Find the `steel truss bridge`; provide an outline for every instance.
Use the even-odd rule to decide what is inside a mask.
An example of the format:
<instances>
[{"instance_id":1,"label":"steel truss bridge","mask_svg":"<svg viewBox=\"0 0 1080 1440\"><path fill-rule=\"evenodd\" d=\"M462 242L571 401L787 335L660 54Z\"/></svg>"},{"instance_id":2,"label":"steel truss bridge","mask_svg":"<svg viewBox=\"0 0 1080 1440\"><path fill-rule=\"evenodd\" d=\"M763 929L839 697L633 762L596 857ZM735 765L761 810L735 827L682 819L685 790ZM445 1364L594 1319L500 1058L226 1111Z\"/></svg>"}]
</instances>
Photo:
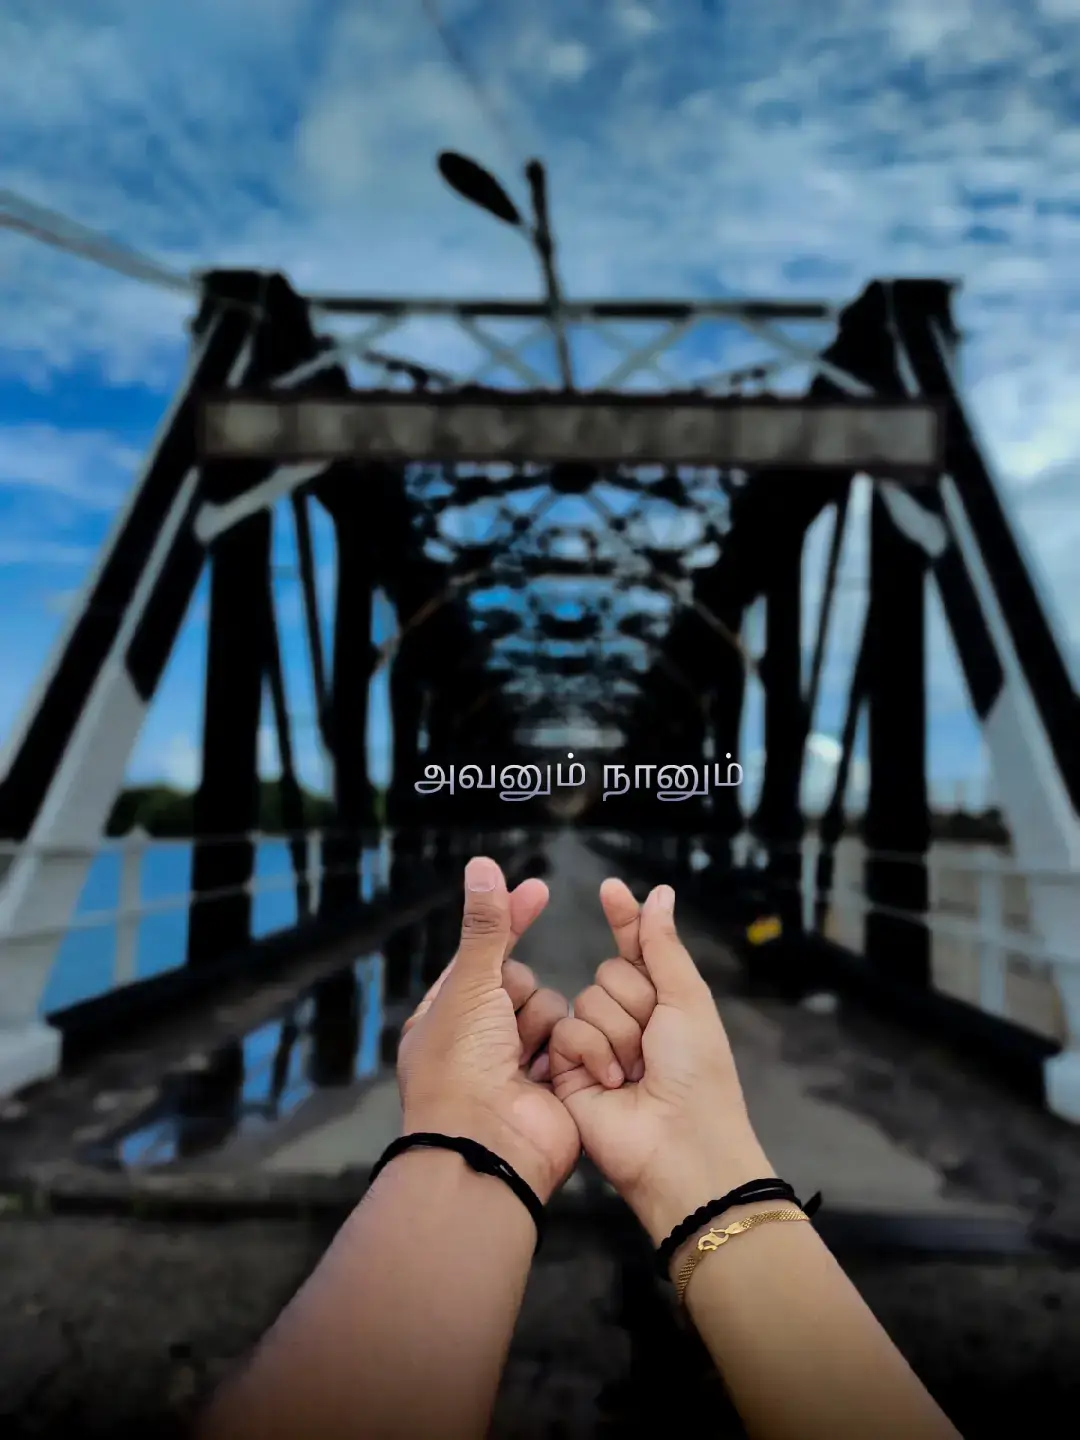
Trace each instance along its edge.
<instances>
[{"instance_id":1,"label":"steel truss bridge","mask_svg":"<svg viewBox=\"0 0 1080 1440\"><path fill-rule=\"evenodd\" d=\"M850 987L1015 1066L1054 1114L1080 1123L1080 763L1078 699L1051 622L959 395L951 284L937 280L875 281L847 306L774 301L476 302L299 295L282 274L222 271L202 275L188 372L78 606L11 740L0 782L0 1091L51 1134L92 1105L79 1065L127 1050L113 1081L136 1110L151 1060L163 1069L230 1022L220 998L248 985L248 1004L272 1005L364 934L387 954L390 1015L444 962L462 858L485 849L519 871L555 825L571 821L593 846L646 878L669 877L740 944L803 990ZM146 980L132 969L139 887L122 889L114 987L66 1010L43 1014L42 998L95 856L113 844L135 854L152 841L106 839L132 751L201 578L210 573L201 777L195 794L186 965ZM937 587L1011 837L1010 868L1026 882L1031 926L1022 942L1002 921L962 932L981 946L981 987L964 1001L935 984L927 754L926 614L929 584ZM813 828L802 810L802 782L836 607L839 563L858 477L871 478L867 614L851 665L834 796ZM298 777L272 572L273 524L291 510L320 744L330 761L332 816L313 826ZM265 694L272 704L298 925L265 938L252 932L259 814L259 728ZM764 689L764 777L753 814L744 813L740 786L708 784L674 805L641 784L604 798L603 766L650 775L673 763L714 775L737 748L748 676ZM491 789L461 786L461 767L567 764L573 751L589 782L512 806ZM482 368L454 376L376 350L394 331L419 323L457 329L483 351ZM699 360L719 326L739 326L773 349L770 363L680 382L663 366L692 335ZM534 348L551 331L612 346L619 360L588 389L545 385ZM1038 1033L1010 1015L1004 975L1021 948L1055 997L1057 1034ZM840 875L846 792L861 718L869 724L869 777L860 874ZM388 666L394 775L381 813L365 750L370 684ZM827 512L833 529L810 664L804 663L806 533ZM316 507L332 526L337 556L333 615L321 614L312 531ZM375 592L393 603L398 634L380 650L371 639ZM637 522L662 501L679 537L649 543ZM832 326L832 341L819 353L784 328L809 321ZM744 618L759 603L767 616L764 654L751 654ZM40 1135L10 1163L42 1179ZM460 782L431 795L415 788L431 765ZM809 377L798 394L765 388L788 366ZM548 520L568 496L588 513L588 524ZM331 983L317 1003L332 1029L337 1003ZM152 1026L153 1054L132 1040ZM486 515L485 533L461 519Z\"/></svg>"}]
</instances>

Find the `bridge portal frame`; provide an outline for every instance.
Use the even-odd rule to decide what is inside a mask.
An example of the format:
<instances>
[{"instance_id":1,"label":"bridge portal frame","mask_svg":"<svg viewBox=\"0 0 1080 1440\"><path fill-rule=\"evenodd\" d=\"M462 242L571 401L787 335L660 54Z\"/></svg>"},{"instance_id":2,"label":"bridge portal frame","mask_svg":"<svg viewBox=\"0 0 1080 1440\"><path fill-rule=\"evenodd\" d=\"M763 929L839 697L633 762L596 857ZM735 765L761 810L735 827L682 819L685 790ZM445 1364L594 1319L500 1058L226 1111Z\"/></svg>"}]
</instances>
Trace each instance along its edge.
<instances>
[{"instance_id":1,"label":"bridge portal frame","mask_svg":"<svg viewBox=\"0 0 1080 1440\"><path fill-rule=\"evenodd\" d=\"M59 1050L37 1007L55 952L56 919L71 914L145 715L206 562L211 570L210 667L193 883L192 958L206 961L250 935L251 834L257 822L256 697L270 687L283 765L282 807L300 821L270 593L268 508L289 496L296 518L320 726L335 763L335 800L351 831L369 815L363 778L348 772L340 737L356 736L370 672L364 636L342 632L338 674L328 677L312 583L307 499L322 498L333 516L344 465L357 460L356 425L346 460L253 451L227 459L198 453L201 407L224 392L292 394L305 404L349 401L348 361L358 356L408 378L417 391L451 385L456 395L378 401L417 415L477 402L476 385L493 363L535 389L512 403L550 417L558 403L524 355L527 337L509 345L486 330L483 321L553 318L542 303L299 297L281 275L221 272L203 276L204 301L193 325L193 365L79 609L13 739L0 785L0 834L16 845L0 883L5 1002L0 1021L0 1094L52 1072ZM928 573L939 588L973 703L1002 781L1002 802L1022 863L1080 869L1080 756L1072 745L1079 705L1040 596L958 395L950 284L940 281L880 281L844 310L814 302L567 302L559 311L562 326L657 322L661 335L630 345L603 383L612 392L644 373L670 383L661 356L704 322L733 320L815 374L801 413L934 412L944 427L937 483L926 485L927 467L903 474L878 444L862 459L850 450L811 470L817 440L752 455L771 478L740 490L732 511L740 542L699 585L689 624L702 640L702 612L736 621L756 594L769 596L769 770L755 826L781 888L796 881L792 845L802 831L798 790L832 591L829 583L809 693L796 672L799 592L792 579L808 524L829 503L840 535L852 472L868 470L873 478L871 609L854 671L837 790L821 827L825 841L841 810L860 708L868 701L872 725L868 827L879 852L867 874L876 956L920 985L930 978L907 905L925 906L926 786L923 592ZM452 748L457 717L483 673L483 658L458 599L436 604L439 619L412 649L411 713L416 717L418 688L441 703L433 720ZM412 363L377 357L369 347L411 317L440 314L456 322L486 351L482 372L456 381ZM400 542L391 558L406 561L404 579L339 506L335 521L347 584L387 583L421 609L438 599L436 572ZM1070 1042L1046 1067L1050 1107L1080 1122L1080 969L1058 967ZM1065 949L1080 920L1075 895L1045 886L1034 897L1037 922L1050 948ZM394 453L360 452L371 494L400 524L402 443ZM837 319L837 339L820 355L778 330L780 321ZM714 706L723 706L715 632L690 666ZM316 332L319 318L347 314L367 318L367 329L342 344ZM512 746L513 714L492 704L485 720L493 752ZM768 377L761 367L743 376L723 375L699 388L746 390ZM826 843L811 912L821 912L830 865ZM786 479L796 481L780 518L768 493ZM637 446L637 458L673 458L671 443ZM730 412L767 409L771 400L730 398ZM708 394L689 408L719 415L726 401ZM728 820L718 819L713 861L721 865ZM655 696L638 718L639 736L658 718ZM356 896L351 883L322 889L344 905ZM669 665L687 634L675 633L660 659ZM686 728L660 704L666 735ZM298 905L310 906L296 854ZM243 604L247 645L240 644L236 613Z\"/></svg>"}]
</instances>

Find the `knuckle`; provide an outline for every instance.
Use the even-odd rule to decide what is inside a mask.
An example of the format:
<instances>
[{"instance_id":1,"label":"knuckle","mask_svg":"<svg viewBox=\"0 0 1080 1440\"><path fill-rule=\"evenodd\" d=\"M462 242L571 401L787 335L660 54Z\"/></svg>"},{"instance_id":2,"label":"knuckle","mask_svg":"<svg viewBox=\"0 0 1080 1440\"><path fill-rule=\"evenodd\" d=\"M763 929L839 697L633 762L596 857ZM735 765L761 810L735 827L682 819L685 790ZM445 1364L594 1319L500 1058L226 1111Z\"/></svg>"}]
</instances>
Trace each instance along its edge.
<instances>
[{"instance_id":1,"label":"knuckle","mask_svg":"<svg viewBox=\"0 0 1080 1440\"><path fill-rule=\"evenodd\" d=\"M587 1020L596 1014L598 1003L604 992L595 983L585 989L574 1002L574 1013L583 1019Z\"/></svg>"},{"instance_id":2,"label":"knuckle","mask_svg":"<svg viewBox=\"0 0 1080 1440\"><path fill-rule=\"evenodd\" d=\"M610 993L613 987L618 987L624 978L624 967L628 962L613 958L604 960L597 969L596 980L599 986Z\"/></svg>"},{"instance_id":3,"label":"knuckle","mask_svg":"<svg viewBox=\"0 0 1080 1440\"><path fill-rule=\"evenodd\" d=\"M574 1026L573 1017L564 1015L555 1023L550 1040L551 1045L561 1049L567 1049L571 1044L574 1032Z\"/></svg>"},{"instance_id":4,"label":"knuckle","mask_svg":"<svg viewBox=\"0 0 1080 1440\"><path fill-rule=\"evenodd\" d=\"M606 1035L596 1028L590 1027L588 1033L583 1035L581 1041L582 1056L595 1062L604 1062L610 1054L610 1044Z\"/></svg>"},{"instance_id":5,"label":"knuckle","mask_svg":"<svg viewBox=\"0 0 1080 1440\"><path fill-rule=\"evenodd\" d=\"M462 935L467 938L478 937L485 937L500 933L504 927L504 918L501 910L494 906L478 906L464 913L462 925Z\"/></svg>"},{"instance_id":6,"label":"knuckle","mask_svg":"<svg viewBox=\"0 0 1080 1440\"><path fill-rule=\"evenodd\" d=\"M519 1013L519 1023L524 1016L524 1022L531 1026L545 1027L550 1024L552 1025L566 1013L566 1004L553 990L536 990Z\"/></svg>"},{"instance_id":7,"label":"knuckle","mask_svg":"<svg viewBox=\"0 0 1080 1440\"><path fill-rule=\"evenodd\" d=\"M534 1001L546 1011L562 1016L567 1013L567 1003L564 997L557 991L551 988L542 988L534 993Z\"/></svg>"}]
</instances>

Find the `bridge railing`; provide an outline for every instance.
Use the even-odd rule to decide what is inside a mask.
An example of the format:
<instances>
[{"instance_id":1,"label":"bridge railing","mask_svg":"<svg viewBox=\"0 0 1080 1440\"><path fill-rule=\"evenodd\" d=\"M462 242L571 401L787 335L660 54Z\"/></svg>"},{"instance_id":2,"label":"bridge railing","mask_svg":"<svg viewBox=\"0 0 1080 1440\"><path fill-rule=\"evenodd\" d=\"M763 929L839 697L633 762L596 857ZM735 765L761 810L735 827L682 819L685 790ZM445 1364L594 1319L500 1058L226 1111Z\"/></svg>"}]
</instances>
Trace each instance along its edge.
<instances>
[{"instance_id":1,"label":"bridge railing","mask_svg":"<svg viewBox=\"0 0 1080 1440\"><path fill-rule=\"evenodd\" d=\"M20 950L54 948L53 973L62 962L72 972L63 994L55 994L51 974L41 994L42 1013L139 980L140 944L147 921L159 920L170 926L164 954L156 959L155 972L183 963L186 919L193 903L246 893L255 901L296 894L297 876L289 863L280 874L255 874L244 884L194 893L189 883L179 882L180 867L161 866L177 873L156 887L153 882L154 859L192 852L191 838L159 838L138 829L119 839L103 839L95 848L49 846L43 853L48 862L60 865L75 863L91 866L76 913L51 923L0 932L0 953L6 966L18 964ZM371 900L388 886L392 838L389 831L380 832L379 845L363 849L360 866L328 867L322 862L326 831L314 830L304 834L306 864L300 874L308 883L312 909L317 908L324 879L338 870L358 870L362 900ZM295 836L257 832L243 838L255 845L257 857L271 847L284 853ZM255 915L253 929L263 934L295 924L300 915L279 915L279 924ZM107 889L116 893L116 904L92 904L95 890ZM26 845L0 844L0 860L26 852ZM107 877L100 874L101 863L116 857ZM238 837L222 837L222 843L234 843ZM86 940L95 951L91 960Z\"/></svg>"},{"instance_id":2,"label":"bridge railing","mask_svg":"<svg viewBox=\"0 0 1080 1440\"><path fill-rule=\"evenodd\" d=\"M61 1059L60 1016L87 1002L139 992L139 1014L164 1001L168 986L150 995L141 984L186 967L189 918L197 905L246 894L253 900L249 933L252 944L280 940L279 958L288 950L293 930L302 948L307 922L347 920L352 908L324 917L318 903L325 884L338 875L356 878L356 920L360 924L364 907L399 898L404 905L440 888L440 877L469 853L520 855L533 833L523 827L484 831L427 827L398 831L388 827L363 831L317 828L297 833L273 832L211 837L212 844L251 843L257 856L254 874L242 884L196 891L191 884L192 837L156 838L137 830L121 838L69 845L0 842L0 1099L55 1073ZM16 919L18 906L4 905L4 884L29 860L46 876L51 869L66 883L56 889L79 896L73 907L38 905L31 918ZM336 860L343 838L359 843L359 854ZM262 860L271 851L276 873L262 873ZM99 1007L94 1018L100 1029L108 1017ZM296 849L303 849L303 864L295 865ZM200 982L212 977L212 969L202 971ZM160 863L172 853L179 862Z\"/></svg>"},{"instance_id":3,"label":"bridge railing","mask_svg":"<svg viewBox=\"0 0 1080 1440\"><path fill-rule=\"evenodd\" d=\"M311 914L317 913L323 884L328 878L351 872L358 877L358 900L370 903L389 891L396 832L387 826L356 836L363 843L359 864L327 864L323 852L342 833L322 828L296 833L253 832L245 836L214 837L214 843L234 844L241 838L256 847L256 871L246 883L195 892L189 883L192 837L153 837L139 829L91 847L47 846L36 851L49 865L81 865L88 873L75 914L24 928L0 929L0 1018L7 987L19 987L20 959L52 954L37 1009L43 1015L184 964L187 918L193 905L246 893L257 903L252 918L252 939L290 929L303 919L296 904L281 903L296 895L298 878L307 882ZM421 831L421 844L409 851L418 863L430 857L446 835L434 829ZM491 846L514 848L526 842L527 830L508 830L490 838ZM0 841L0 878L6 863L31 847ZM297 876L289 850L298 839L303 842L305 863ZM279 873L259 873L259 860L270 852L278 861ZM151 941L157 946L149 966L140 965ZM174 854L181 864L154 864ZM99 901L102 892L116 896L115 903ZM147 935L148 922L158 924L155 935Z\"/></svg>"},{"instance_id":4,"label":"bridge railing","mask_svg":"<svg viewBox=\"0 0 1080 1440\"><path fill-rule=\"evenodd\" d=\"M1080 874L1074 871L1020 865L1008 854L989 846L965 847L933 846L928 857L929 905L925 915L869 902L860 884L862 868L869 858L902 862L913 857L871 852L851 841L842 841L836 850L835 877L823 934L860 954L864 950L867 918L874 912L898 919L922 919L931 932L931 980L936 989L1065 1045L1069 1028L1059 980L1062 971L1080 974L1080 933L1075 946L1061 952L1048 944L1036 928L1032 891L1046 887L1080 897ZM812 907L816 850L813 841L804 847L803 907Z\"/></svg>"},{"instance_id":5,"label":"bridge railing","mask_svg":"<svg viewBox=\"0 0 1080 1440\"><path fill-rule=\"evenodd\" d=\"M931 980L935 989L1066 1046L1070 1040L1068 983L1080 974L1080 929L1074 946L1059 951L1045 941L1036 924L1035 892L1061 892L1065 900L1080 906L1080 872L1020 865L1010 854L990 845L933 844L926 857L871 851L860 841L846 836L834 849L833 879L821 934L858 955L865 952L867 918L874 913L924 924L930 933ZM930 891L927 911L905 910L871 902L863 887L864 865L873 859L926 864ZM809 835L800 846L802 876L799 887L803 929L816 932L816 874L821 841ZM751 871L767 864L768 850L746 831L733 842L733 859L740 868ZM631 854L640 848L640 838L614 831L604 833L605 847ZM654 838L661 855L672 862L685 839L670 836ZM690 869L700 870L709 863L706 849L695 847L690 854Z\"/></svg>"}]
</instances>

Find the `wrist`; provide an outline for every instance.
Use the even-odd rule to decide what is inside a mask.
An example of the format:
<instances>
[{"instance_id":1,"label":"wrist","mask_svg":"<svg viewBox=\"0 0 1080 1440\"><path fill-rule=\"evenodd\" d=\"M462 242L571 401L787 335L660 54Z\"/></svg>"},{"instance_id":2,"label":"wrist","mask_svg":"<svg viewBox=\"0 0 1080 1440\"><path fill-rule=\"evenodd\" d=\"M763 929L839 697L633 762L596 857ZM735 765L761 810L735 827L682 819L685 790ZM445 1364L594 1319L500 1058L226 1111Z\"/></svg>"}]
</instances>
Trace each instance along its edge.
<instances>
[{"instance_id":1,"label":"wrist","mask_svg":"<svg viewBox=\"0 0 1080 1440\"><path fill-rule=\"evenodd\" d=\"M406 1112L403 1118L402 1134L431 1133L470 1139L483 1146L511 1166L543 1204L547 1204L557 1185L541 1155L530 1146L504 1121L491 1112L453 1107L447 1110Z\"/></svg>"},{"instance_id":2,"label":"wrist","mask_svg":"<svg viewBox=\"0 0 1080 1440\"><path fill-rule=\"evenodd\" d=\"M673 1280L677 1277L690 1253L695 1249L699 1240L711 1230L721 1230L735 1221L758 1212L764 1213L777 1210L783 1202L772 1200L735 1205L721 1215L714 1216L696 1229L694 1233L673 1252L668 1265L668 1277Z\"/></svg>"},{"instance_id":3,"label":"wrist","mask_svg":"<svg viewBox=\"0 0 1080 1440\"><path fill-rule=\"evenodd\" d=\"M656 1172L625 1198L649 1236L654 1247L658 1247L677 1225L702 1206L743 1184L772 1176L773 1168L755 1137L748 1137L735 1146L700 1150L666 1166L662 1173Z\"/></svg>"}]
</instances>

